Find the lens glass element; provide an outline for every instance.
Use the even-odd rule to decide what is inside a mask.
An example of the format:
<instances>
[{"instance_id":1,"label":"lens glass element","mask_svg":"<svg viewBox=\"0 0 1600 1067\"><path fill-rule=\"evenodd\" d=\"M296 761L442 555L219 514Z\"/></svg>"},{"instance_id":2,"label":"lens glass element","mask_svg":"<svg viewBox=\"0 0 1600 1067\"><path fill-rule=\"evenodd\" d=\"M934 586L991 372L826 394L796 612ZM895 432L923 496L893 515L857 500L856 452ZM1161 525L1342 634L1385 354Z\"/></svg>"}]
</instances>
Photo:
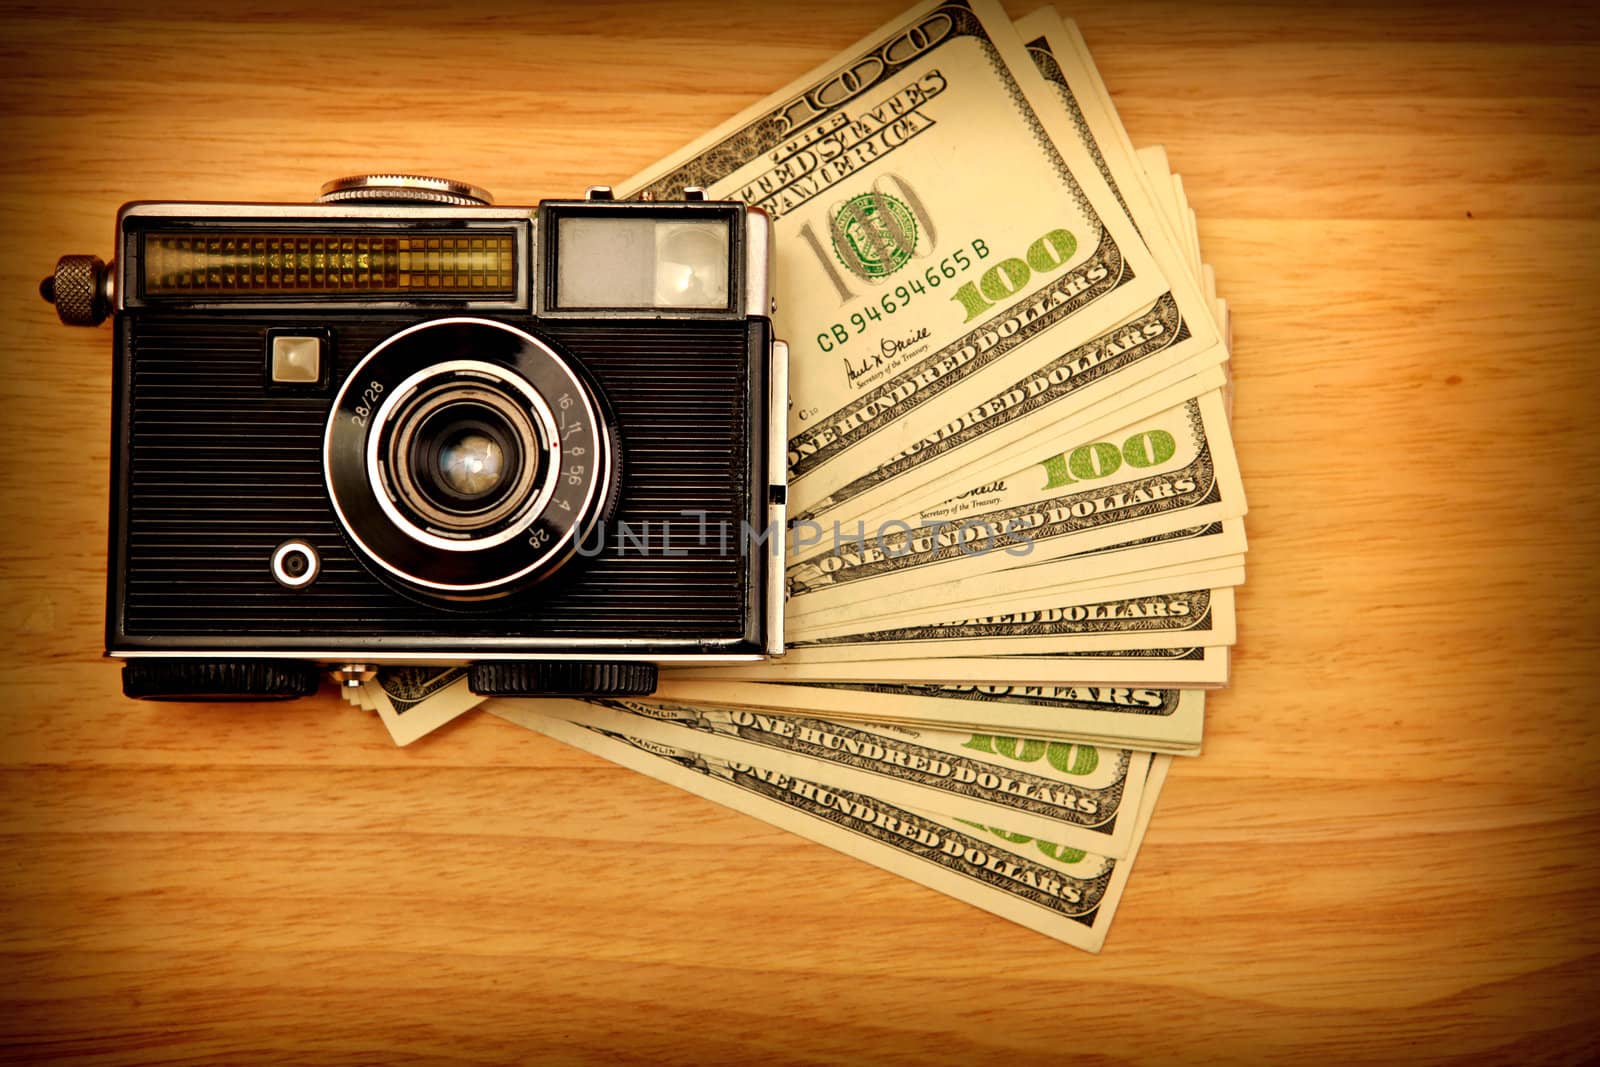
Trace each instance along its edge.
<instances>
[{"instance_id":1,"label":"lens glass element","mask_svg":"<svg viewBox=\"0 0 1600 1067\"><path fill-rule=\"evenodd\" d=\"M464 496L475 497L490 492L498 485L502 477L504 457L500 446L487 435L470 430L454 435L440 450L439 467L442 478L450 488Z\"/></svg>"},{"instance_id":2,"label":"lens glass element","mask_svg":"<svg viewBox=\"0 0 1600 1067\"><path fill-rule=\"evenodd\" d=\"M468 541L490 535L523 512L547 478L549 465L547 439L538 427L540 419L521 394L477 375L443 374L420 386L394 408L390 424L378 429L384 446L386 492L418 528L443 537Z\"/></svg>"}]
</instances>

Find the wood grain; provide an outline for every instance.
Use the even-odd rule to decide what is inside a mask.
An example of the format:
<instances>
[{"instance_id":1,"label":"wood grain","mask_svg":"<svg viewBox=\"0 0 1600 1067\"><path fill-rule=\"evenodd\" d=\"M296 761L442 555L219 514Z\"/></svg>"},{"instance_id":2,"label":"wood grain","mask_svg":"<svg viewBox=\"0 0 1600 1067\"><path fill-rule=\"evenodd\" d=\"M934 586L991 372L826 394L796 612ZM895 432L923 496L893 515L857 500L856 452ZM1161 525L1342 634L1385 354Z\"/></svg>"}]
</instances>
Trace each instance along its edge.
<instances>
[{"instance_id":1,"label":"wood grain","mask_svg":"<svg viewBox=\"0 0 1600 1067\"><path fill-rule=\"evenodd\" d=\"M151 706L123 701L102 647L110 332L61 329L32 289L60 252L107 251L116 207L131 198L304 199L333 174L392 168L464 176L519 204L626 177L898 13L896 2L443 5L161 4L70 2L5 8L0 47L3 249L0 259L0 600L8 665L0 681L0 1054L17 1061L178 1062L667 1062L1578 1061L1600 1053L1600 789L1592 685L1597 653L1600 465L1595 462L1600 30L1587 7L1084 3L1077 17L1137 144L1166 143L1235 316L1236 437L1252 508L1233 688L1210 701L1205 756L1176 765L1103 956L1093 958L755 822L486 717L470 718L405 751L330 693L291 708Z\"/></svg>"}]
</instances>

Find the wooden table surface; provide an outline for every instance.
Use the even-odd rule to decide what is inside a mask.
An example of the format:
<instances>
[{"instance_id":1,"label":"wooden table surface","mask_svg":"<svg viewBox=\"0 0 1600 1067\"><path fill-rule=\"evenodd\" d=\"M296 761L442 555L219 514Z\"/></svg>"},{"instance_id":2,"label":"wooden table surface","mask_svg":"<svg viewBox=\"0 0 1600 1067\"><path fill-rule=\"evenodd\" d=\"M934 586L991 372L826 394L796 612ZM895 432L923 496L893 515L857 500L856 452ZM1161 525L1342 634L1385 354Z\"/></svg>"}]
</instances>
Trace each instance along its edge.
<instances>
[{"instance_id":1,"label":"wooden table surface","mask_svg":"<svg viewBox=\"0 0 1600 1067\"><path fill-rule=\"evenodd\" d=\"M1165 143L1198 212L1204 250L1234 311L1235 434L1249 492L1251 545L1232 688L1209 701L1205 756L1175 765L1103 955L1084 954L820 847L485 716L469 717L405 751L331 692L291 707L164 706L125 702L102 648L111 333L60 328L33 288L62 251L107 252L115 208L131 198L301 199L332 175L386 168L464 176L519 204L625 178L897 14L898 0L699 4L341 5L288 0L246 8L71 0L5 10L0 45L0 246L2 676L0 695L0 1053L16 1060L350 1062L954 1062L1573 1060L1600 1053L1600 789L1590 674L1597 665L1597 250L1600 240L1600 31L1583 8L1093 2L1074 9L1136 143Z\"/></svg>"}]
</instances>

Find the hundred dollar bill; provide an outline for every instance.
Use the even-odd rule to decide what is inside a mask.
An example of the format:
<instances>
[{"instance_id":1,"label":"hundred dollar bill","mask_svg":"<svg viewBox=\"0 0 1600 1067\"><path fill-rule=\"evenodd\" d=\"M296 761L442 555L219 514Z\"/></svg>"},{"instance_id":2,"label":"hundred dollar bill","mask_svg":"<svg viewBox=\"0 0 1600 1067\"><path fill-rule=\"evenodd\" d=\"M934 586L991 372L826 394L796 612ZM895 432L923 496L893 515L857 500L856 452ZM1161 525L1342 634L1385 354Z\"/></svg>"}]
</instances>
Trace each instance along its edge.
<instances>
[{"instance_id":1,"label":"hundred dollar bill","mask_svg":"<svg viewBox=\"0 0 1600 1067\"><path fill-rule=\"evenodd\" d=\"M1166 217L1180 213L1186 218L1184 252L1193 269L1196 265L1201 272L1202 290L1211 307L1225 350L1232 350L1232 320L1227 301L1219 297L1214 269L1203 261L1199 243L1197 219L1183 194L1180 176L1171 172L1165 150L1159 146L1133 151L1130 143L1129 150L1137 159L1140 174L1145 176L1145 186ZM1102 110L1115 118L1115 110L1085 45L1075 26L1069 20L1064 27L1065 34L1070 37L1080 57L1079 71L1085 81L1084 92L1100 99ZM1231 420L1233 395L1231 370L1227 362L1219 365L1227 379L1223 388L1224 406ZM1127 139L1119 121L1113 121L1117 129ZM1044 13L1054 16L1054 11L1043 9ZM1030 38L1030 48L1037 41Z\"/></svg>"},{"instance_id":2,"label":"hundred dollar bill","mask_svg":"<svg viewBox=\"0 0 1600 1067\"><path fill-rule=\"evenodd\" d=\"M1174 176L1165 147L1161 145L1148 145L1135 150L1137 162L1148 178L1147 187L1155 199L1159 201L1163 215L1177 225L1181 212L1172 180Z\"/></svg>"},{"instance_id":3,"label":"hundred dollar bill","mask_svg":"<svg viewBox=\"0 0 1600 1067\"><path fill-rule=\"evenodd\" d=\"M952 486L974 486L990 480L994 472L1009 472L1022 468L1042 455L1061 449L1063 442L1091 440L1225 386L1228 380L1225 363L1171 380L1164 375L1136 383L1132 388L1061 419L1036 423L1026 436L995 433L976 446L947 454L936 466L918 467L918 477L874 479L874 487L842 503L838 509L794 515L794 527L800 531L861 528L871 530L946 499ZM798 539L795 547L803 555L822 539L814 533L812 540ZM898 461L890 458L884 468L894 468Z\"/></svg>"},{"instance_id":4,"label":"hundred dollar bill","mask_svg":"<svg viewBox=\"0 0 1600 1067\"><path fill-rule=\"evenodd\" d=\"M785 715L762 710L706 708L641 699L540 700L497 702L497 714L526 726L530 715L554 716L588 727L665 744L690 747L704 754L807 777L821 778L896 803L975 821L1003 823L1007 828L1115 858L1129 854L1135 814L1148 768L1149 754L1057 741L973 732L956 733L866 722L846 724L805 715Z\"/></svg>"},{"instance_id":5,"label":"hundred dollar bill","mask_svg":"<svg viewBox=\"0 0 1600 1067\"><path fill-rule=\"evenodd\" d=\"M1202 565L1183 564L1087 582L1004 593L980 594L965 599L953 596L939 609L913 609L822 624L795 625L788 647L802 649L871 642L876 634L930 626L936 630L948 625L944 620L961 619L1025 618L1031 613L1052 619L1051 613L1070 614L1070 607L1098 603L1123 603L1175 590L1214 590L1241 585L1246 581L1241 558L1207 561ZM1045 649L1022 646L1012 649L990 650L987 655L1031 654L1037 652L1072 652L1071 642ZM900 658L892 654L864 652L859 658ZM1035 572L1046 582L1051 568L1042 564ZM1221 643L1220 635L1213 633L1211 639L1194 642L1204 644Z\"/></svg>"},{"instance_id":6,"label":"hundred dollar bill","mask_svg":"<svg viewBox=\"0 0 1600 1067\"><path fill-rule=\"evenodd\" d=\"M841 721L913 722L930 729L967 729L995 735L1061 739L1178 753L1197 752L1203 733L1204 694L1202 690L1055 684L943 684L843 682L805 684L664 679L650 702L763 710L820 716Z\"/></svg>"},{"instance_id":7,"label":"hundred dollar bill","mask_svg":"<svg viewBox=\"0 0 1600 1067\"><path fill-rule=\"evenodd\" d=\"M674 198L690 185L761 207L775 219L778 333L791 344L790 503L798 512L1046 363L1170 296L1173 309L1149 324L1152 333L1187 323L1187 335L1090 378L1072 397L1070 408L1085 406L1220 346L1193 280L1166 278L1081 147L994 0L952 0L923 4L624 185L629 194ZM1077 373L1087 373L1117 353L1085 356Z\"/></svg>"},{"instance_id":8,"label":"hundred dollar bill","mask_svg":"<svg viewBox=\"0 0 1600 1067\"><path fill-rule=\"evenodd\" d=\"M814 639L790 646L782 662L793 665L869 660L1043 655L1145 648L1167 648L1177 645L1231 645L1237 640L1232 587L1174 587L1161 581L1118 591L1115 598L1051 603L992 614Z\"/></svg>"},{"instance_id":9,"label":"hundred dollar bill","mask_svg":"<svg viewBox=\"0 0 1600 1067\"><path fill-rule=\"evenodd\" d=\"M396 745L404 746L450 722L480 704L483 699L468 688L467 672L464 668L400 667L380 669L375 678L362 685L362 695L376 710Z\"/></svg>"},{"instance_id":10,"label":"hundred dollar bill","mask_svg":"<svg viewBox=\"0 0 1600 1067\"><path fill-rule=\"evenodd\" d=\"M1200 257L1182 208L1172 195L1171 174L1162 148L1158 160L1135 149L1089 51L1075 24L1047 5L1016 21L1014 25L1035 67L1084 140L1101 173L1137 226L1160 225L1169 240L1163 247L1178 251L1185 259L1184 267L1192 277L1201 273Z\"/></svg>"},{"instance_id":11,"label":"hundred dollar bill","mask_svg":"<svg viewBox=\"0 0 1600 1067\"><path fill-rule=\"evenodd\" d=\"M714 694L720 684L733 681L814 683L819 682L915 682L949 684L1061 684L1067 681L1092 685L1213 688L1227 685L1229 670L1228 645L1159 649L1128 649L1058 655L1008 655L964 658L863 660L827 663L797 663L784 660L741 666L685 666L662 670L662 678L703 683ZM687 702L714 702L683 693L679 697Z\"/></svg>"},{"instance_id":12,"label":"hundred dollar bill","mask_svg":"<svg viewBox=\"0 0 1600 1067\"><path fill-rule=\"evenodd\" d=\"M1089 745L1105 750L1134 750L1135 741L1121 738L1088 738L1063 737L1029 739L1035 742L1048 741L1057 741L1070 744ZM1201 744L1183 745L1172 743L1155 748L1147 747L1149 752L1175 756L1192 757L1201 755ZM1012 735L992 734L994 727L972 723L963 723L938 727L942 730L969 732L976 736L1010 737ZM879 727L890 729L897 727L919 730L928 729L927 725L915 720L887 720L877 723ZM841 724L849 720L840 720Z\"/></svg>"},{"instance_id":13,"label":"hundred dollar bill","mask_svg":"<svg viewBox=\"0 0 1600 1067\"><path fill-rule=\"evenodd\" d=\"M1044 435L1074 433L1073 397L1087 385L1190 336L1190 328L1170 294L1118 326L1038 366L889 458L873 465L798 516L825 522L881 513L882 506L923 486L958 479L974 445L986 454L1005 453L1021 462L1029 452L1047 448ZM1059 63L1049 36L1061 36L1061 20L1050 8L1015 23L1036 69L1054 95L1078 141L1126 216L1144 237L1166 278L1199 278L1198 253L1180 245L1177 234L1190 232L1180 211L1167 215L1164 202L1150 195L1150 180L1085 53L1081 59L1069 50L1067 60ZM1123 387L1123 402L1130 404L1172 381L1177 369ZM1226 344L1180 366L1194 370L1226 356ZM1091 71L1094 83L1069 87L1068 70L1076 82L1086 82ZM1214 386L1206 385L1183 394L1194 397ZM1130 415L1167 406L1154 402ZM1211 298L1199 307L1213 310Z\"/></svg>"},{"instance_id":14,"label":"hundred dollar bill","mask_svg":"<svg viewBox=\"0 0 1600 1067\"><path fill-rule=\"evenodd\" d=\"M980 483L967 482L959 492L939 487L936 496L915 500L910 512L920 525L943 527L972 520L981 524L986 512L1090 493L1072 501L1080 519L1094 519L1063 531L1046 545L1048 559L1113 544L1158 530L1178 529L1197 522L1140 522L1179 513L1206 521L1243 515L1245 506L1235 453L1218 391L1213 390L1115 428L1103 422L1089 428L1088 435L1054 442L1068 447L1044 453L1033 452L1025 464L987 457L963 471L986 475ZM1018 563L1041 557L1040 542L1058 531L1031 532L1045 523L1018 520L1012 528L1028 533L1008 555ZM845 543L848 533L870 534L875 542L880 528L897 526L890 519L874 527L858 522L853 531L842 526L824 532L823 542L830 547ZM969 556L988 541L968 534ZM1134 530L1123 538L1090 532ZM1099 501L1096 495L1108 497L1123 491L1124 497Z\"/></svg>"},{"instance_id":15,"label":"hundred dollar bill","mask_svg":"<svg viewBox=\"0 0 1600 1067\"><path fill-rule=\"evenodd\" d=\"M1175 225L1184 235L1180 242L1184 264L1168 273L1195 272L1207 282L1206 299L1226 343L1232 328L1225 302L1216 298L1214 271L1201 263L1194 214L1183 197L1181 180L1168 169L1165 151L1158 147L1135 153L1082 42L1069 22L1066 29L1079 55L1059 68L1042 29L1061 22L1052 10L1045 9L1017 23L1041 72L1066 106L1076 126L1085 131L1085 143L1120 200L1124 187L1139 206L1129 210L1145 229L1157 225L1170 233ZM1028 450L1038 450L1052 428L1010 442L1017 435L1000 432L985 438L985 448L955 454L963 466L938 468L942 478L973 485L1026 463ZM924 479L910 477L887 480L868 473L874 484L848 500L849 518L837 510L820 517L836 522L865 521L875 527L883 516L906 514L919 499L926 502L926 491L913 484ZM1223 375L1223 409L1231 412L1231 377L1226 362L1215 369ZM1125 180L1118 182L1099 150L1103 142ZM1077 432L1073 419L1059 425L1061 433ZM1149 398L1170 396L1170 388ZM1129 410L1150 410L1136 402ZM1070 76L1073 90L1065 83Z\"/></svg>"},{"instance_id":16,"label":"hundred dollar bill","mask_svg":"<svg viewBox=\"0 0 1600 1067\"><path fill-rule=\"evenodd\" d=\"M1132 142L1090 60L1090 66L1098 92L1086 92L1078 79L1070 79L1067 71L1078 71L1079 58L1066 33L1077 34L1075 25L1061 17L1053 7L1045 6L1015 21L1014 26L1035 67L1078 130L1103 178L1136 226L1150 225L1154 210L1156 220L1172 239L1168 246L1176 249L1176 218L1151 194L1151 177L1138 162ZM1129 198L1145 210L1140 211L1129 205Z\"/></svg>"},{"instance_id":17,"label":"hundred dollar bill","mask_svg":"<svg viewBox=\"0 0 1600 1067\"><path fill-rule=\"evenodd\" d=\"M888 519L874 528L825 531L826 550L787 567L787 592L799 615L1007 569L1025 563L1036 563L1245 514L1243 491L1219 394L1212 393L1093 441L1084 442L939 503L931 503L907 519Z\"/></svg>"},{"instance_id":18,"label":"hundred dollar bill","mask_svg":"<svg viewBox=\"0 0 1600 1067\"><path fill-rule=\"evenodd\" d=\"M824 636L844 625L867 624L868 630L911 623L949 613L952 606L1035 594L1058 595L1077 589L1154 573L1174 573L1179 567L1195 572L1241 567L1247 545L1242 521L1234 519L1152 536L1035 565L1025 564L996 572L903 591L896 595L812 612L786 610L786 630L791 641Z\"/></svg>"},{"instance_id":19,"label":"hundred dollar bill","mask_svg":"<svg viewBox=\"0 0 1600 1067\"><path fill-rule=\"evenodd\" d=\"M1114 860L996 827L974 824L897 805L871 795L674 746L591 729L558 718L538 716L523 724L568 744L789 831L1088 951L1100 950L1133 860ZM1153 760L1135 827L1136 839L1142 837L1166 774L1167 762Z\"/></svg>"},{"instance_id":20,"label":"hundred dollar bill","mask_svg":"<svg viewBox=\"0 0 1600 1067\"><path fill-rule=\"evenodd\" d=\"M1172 179L1175 196L1179 203L1185 226L1185 243L1197 274L1203 274L1203 265L1200 258L1197 214L1189 203L1180 174L1174 174Z\"/></svg>"}]
</instances>

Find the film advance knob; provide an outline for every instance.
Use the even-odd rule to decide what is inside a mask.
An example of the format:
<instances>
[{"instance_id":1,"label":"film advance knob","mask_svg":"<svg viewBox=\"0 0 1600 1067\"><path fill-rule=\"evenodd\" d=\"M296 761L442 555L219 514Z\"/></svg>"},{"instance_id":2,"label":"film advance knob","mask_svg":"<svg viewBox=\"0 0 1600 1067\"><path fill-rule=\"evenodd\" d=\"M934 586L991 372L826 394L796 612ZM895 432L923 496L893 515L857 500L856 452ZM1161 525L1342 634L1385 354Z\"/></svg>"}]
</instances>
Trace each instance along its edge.
<instances>
[{"instance_id":1,"label":"film advance knob","mask_svg":"<svg viewBox=\"0 0 1600 1067\"><path fill-rule=\"evenodd\" d=\"M40 296L55 306L59 319L67 325L97 326L105 319L111 308L111 270L98 257L90 255L67 255L59 258L52 274L41 280L39 287Z\"/></svg>"},{"instance_id":2,"label":"film advance knob","mask_svg":"<svg viewBox=\"0 0 1600 1067\"><path fill-rule=\"evenodd\" d=\"M342 177L324 184L316 203L325 204L357 201L371 203L431 204L461 206L490 206L494 199L488 191L464 182L420 175L384 174L367 174Z\"/></svg>"}]
</instances>

